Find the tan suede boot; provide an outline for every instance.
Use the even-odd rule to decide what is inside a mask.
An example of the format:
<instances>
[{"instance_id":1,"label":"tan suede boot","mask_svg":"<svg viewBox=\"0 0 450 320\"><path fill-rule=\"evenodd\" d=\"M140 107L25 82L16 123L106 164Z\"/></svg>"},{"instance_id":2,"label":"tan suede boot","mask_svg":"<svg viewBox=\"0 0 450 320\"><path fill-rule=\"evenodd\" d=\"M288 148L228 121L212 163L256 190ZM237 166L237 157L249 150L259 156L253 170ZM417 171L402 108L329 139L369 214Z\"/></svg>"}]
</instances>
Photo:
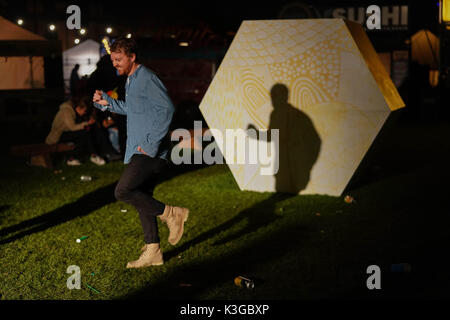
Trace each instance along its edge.
<instances>
[{"instance_id":1,"label":"tan suede boot","mask_svg":"<svg viewBox=\"0 0 450 320\"><path fill-rule=\"evenodd\" d=\"M128 262L127 267L128 268L139 268L146 267L154 265L161 265L164 263L162 254L159 243L151 243L153 244L148 244L144 246L143 251L141 255L138 260L130 262Z\"/></svg>"},{"instance_id":2,"label":"tan suede boot","mask_svg":"<svg viewBox=\"0 0 450 320\"><path fill-rule=\"evenodd\" d=\"M180 207L175 207L166 205L163 214L159 216L161 220L166 223L169 229L169 236L168 240L171 245L175 245L181 238L183 234L184 230L184 223L187 221L189 213L189 209Z\"/></svg>"}]
</instances>

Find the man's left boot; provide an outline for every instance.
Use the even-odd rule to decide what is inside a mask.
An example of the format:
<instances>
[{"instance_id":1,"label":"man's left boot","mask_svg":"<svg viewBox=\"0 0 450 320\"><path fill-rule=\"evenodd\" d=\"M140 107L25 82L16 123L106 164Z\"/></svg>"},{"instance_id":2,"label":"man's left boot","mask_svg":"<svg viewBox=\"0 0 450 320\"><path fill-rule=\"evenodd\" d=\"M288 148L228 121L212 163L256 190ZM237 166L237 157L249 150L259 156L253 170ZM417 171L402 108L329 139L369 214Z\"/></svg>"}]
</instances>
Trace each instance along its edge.
<instances>
[{"instance_id":1,"label":"man's left boot","mask_svg":"<svg viewBox=\"0 0 450 320\"><path fill-rule=\"evenodd\" d=\"M146 245L141 255L138 260L130 262L128 262L127 267L128 268L139 268L157 265L161 265L164 263L162 254L159 243L152 243Z\"/></svg>"}]
</instances>

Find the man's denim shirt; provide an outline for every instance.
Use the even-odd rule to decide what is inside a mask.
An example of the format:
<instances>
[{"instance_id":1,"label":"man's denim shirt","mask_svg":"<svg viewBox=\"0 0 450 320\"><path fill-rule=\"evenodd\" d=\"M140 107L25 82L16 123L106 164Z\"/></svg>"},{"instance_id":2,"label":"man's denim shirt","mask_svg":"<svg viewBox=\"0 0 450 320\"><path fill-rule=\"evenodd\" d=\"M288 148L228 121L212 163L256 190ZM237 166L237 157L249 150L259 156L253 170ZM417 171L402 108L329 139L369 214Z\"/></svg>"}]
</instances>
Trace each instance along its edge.
<instances>
[{"instance_id":1,"label":"man's denim shirt","mask_svg":"<svg viewBox=\"0 0 450 320\"><path fill-rule=\"evenodd\" d=\"M107 110L127 116L127 139L124 163L129 163L131 158L134 154L142 154L138 149L139 145L148 156L162 158L167 160L168 156L169 142L168 131L175 109L164 85L156 75L150 70L144 66L140 65L131 76L128 77L125 87L126 96L124 101L114 99L103 93L102 98L108 102L109 106L103 106L94 102L94 106L103 111Z\"/></svg>"}]
</instances>

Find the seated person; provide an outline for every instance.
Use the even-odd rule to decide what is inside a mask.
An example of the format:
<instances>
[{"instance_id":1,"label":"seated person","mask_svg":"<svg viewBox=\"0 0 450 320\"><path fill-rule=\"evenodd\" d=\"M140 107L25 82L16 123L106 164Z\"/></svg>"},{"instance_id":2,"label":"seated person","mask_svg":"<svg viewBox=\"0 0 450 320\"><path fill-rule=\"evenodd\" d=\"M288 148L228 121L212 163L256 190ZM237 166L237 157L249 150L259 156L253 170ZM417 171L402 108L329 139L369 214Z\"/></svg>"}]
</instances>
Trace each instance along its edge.
<instances>
[{"instance_id":1,"label":"seated person","mask_svg":"<svg viewBox=\"0 0 450 320\"><path fill-rule=\"evenodd\" d=\"M119 141L119 130L112 116L108 116L107 118L103 119L102 124L104 128L108 130L109 138L110 141L115 151L120 154L121 153Z\"/></svg>"},{"instance_id":2,"label":"seated person","mask_svg":"<svg viewBox=\"0 0 450 320\"><path fill-rule=\"evenodd\" d=\"M88 154L90 157L90 161L98 165L105 165L105 160L96 154L94 145L91 134L85 128L95 123L95 119L92 118L88 121L84 121L80 123L76 123L77 115L81 117L86 114L90 100L87 96L75 96L61 105L53 121L51 130L45 141L46 144L53 144L61 142L72 142L76 145L73 151L73 156L67 161L67 165L80 165L80 159L84 159Z\"/></svg>"}]
</instances>

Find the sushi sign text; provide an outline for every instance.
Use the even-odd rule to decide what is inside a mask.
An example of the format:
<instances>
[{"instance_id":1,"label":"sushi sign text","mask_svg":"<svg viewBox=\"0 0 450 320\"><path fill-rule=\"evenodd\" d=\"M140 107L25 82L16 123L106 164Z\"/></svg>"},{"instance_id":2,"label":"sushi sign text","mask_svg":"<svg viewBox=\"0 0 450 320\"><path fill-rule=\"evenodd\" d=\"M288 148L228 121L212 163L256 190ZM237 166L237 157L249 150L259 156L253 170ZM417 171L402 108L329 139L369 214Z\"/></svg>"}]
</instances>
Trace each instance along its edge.
<instances>
[{"instance_id":1,"label":"sushi sign text","mask_svg":"<svg viewBox=\"0 0 450 320\"><path fill-rule=\"evenodd\" d=\"M331 10L331 18L337 18L346 19L358 22L370 30L378 29L376 30L407 30L408 26L408 5L394 6L385 6L371 5L366 8L362 7L335 8Z\"/></svg>"}]
</instances>

